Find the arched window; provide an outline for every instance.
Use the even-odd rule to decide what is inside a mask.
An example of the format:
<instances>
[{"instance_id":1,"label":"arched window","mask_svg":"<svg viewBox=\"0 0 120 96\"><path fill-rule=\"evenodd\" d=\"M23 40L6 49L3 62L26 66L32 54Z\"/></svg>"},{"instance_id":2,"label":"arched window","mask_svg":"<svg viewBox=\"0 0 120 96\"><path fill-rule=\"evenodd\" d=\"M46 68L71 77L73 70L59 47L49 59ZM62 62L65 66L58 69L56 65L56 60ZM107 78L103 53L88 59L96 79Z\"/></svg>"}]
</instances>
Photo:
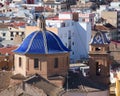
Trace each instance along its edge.
<instances>
[{"instance_id":1,"label":"arched window","mask_svg":"<svg viewBox=\"0 0 120 96\"><path fill-rule=\"evenodd\" d=\"M101 64L98 63L100 62L96 62L96 75L98 75L98 77L101 73Z\"/></svg>"},{"instance_id":2,"label":"arched window","mask_svg":"<svg viewBox=\"0 0 120 96\"><path fill-rule=\"evenodd\" d=\"M55 58L54 61L54 68L58 68L58 58Z\"/></svg>"},{"instance_id":3,"label":"arched window","mask_svg":"<svg viewBox=\"0 0 120 96\"><path fill-rule=\"evenodd\" d=\"M22 59L23 58L19 57L19 67L23 66L22 65Z\"/></svg>"},{"instance_id":4,"label":"arched window","mask_svg":"<svg viewBox=\"0 0 120 96\"><path fill-rule=\"evenodd\" d=\"M34 68L39 68L39 60L40 59L36 58L34 60Z\"/></svg>"}]
</instances>

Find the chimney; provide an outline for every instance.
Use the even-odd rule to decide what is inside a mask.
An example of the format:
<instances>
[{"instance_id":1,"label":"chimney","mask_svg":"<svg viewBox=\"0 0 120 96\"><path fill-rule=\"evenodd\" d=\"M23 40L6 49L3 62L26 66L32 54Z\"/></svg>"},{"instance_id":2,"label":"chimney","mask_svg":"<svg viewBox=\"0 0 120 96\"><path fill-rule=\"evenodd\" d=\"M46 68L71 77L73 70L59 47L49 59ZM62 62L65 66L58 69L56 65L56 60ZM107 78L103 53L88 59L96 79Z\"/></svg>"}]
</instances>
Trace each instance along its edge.
<instances>
[{"instance_id":1,"label":"chimney","mask_svg":"<svg viewBox=\"0 0 120 96\"><path fill-rule=\"evenodd\" d=\"M73 15L73 19L74 21L78 21L78 19L79 17L77 12L74 12Z\"/></svg>"}]
</instances>

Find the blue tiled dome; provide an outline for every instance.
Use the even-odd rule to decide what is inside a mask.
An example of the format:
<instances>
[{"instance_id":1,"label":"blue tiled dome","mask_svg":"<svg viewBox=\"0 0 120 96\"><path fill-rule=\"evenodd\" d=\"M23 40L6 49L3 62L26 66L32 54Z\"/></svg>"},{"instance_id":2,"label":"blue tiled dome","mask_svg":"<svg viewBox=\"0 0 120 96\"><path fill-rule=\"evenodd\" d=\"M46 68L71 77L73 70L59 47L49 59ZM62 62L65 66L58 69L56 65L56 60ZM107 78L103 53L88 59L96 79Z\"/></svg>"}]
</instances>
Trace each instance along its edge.
<instances>
[{"instance_id":1,"label":"blue tiled dome","mask_svg":"<svg viewBox=\"0 0 120 96\"><path fill-rule=\"evenodd\" d=\"M48 48L47 49L47 54L59 53L63 52L67 52L70 50L66 48L61 41L58 36L53 33L49 31L45 31L46 37L47 38L45 39L43 38L43 32L37 31L34 32L27 36L19 47L15 50L14 51L15 53L28 54L46 54L46 52L45 48ZM47 47L45 47L45 44L47 45ZM45 41L46 39L46 41L46 44Z\"/></svg>"}]
</instances>

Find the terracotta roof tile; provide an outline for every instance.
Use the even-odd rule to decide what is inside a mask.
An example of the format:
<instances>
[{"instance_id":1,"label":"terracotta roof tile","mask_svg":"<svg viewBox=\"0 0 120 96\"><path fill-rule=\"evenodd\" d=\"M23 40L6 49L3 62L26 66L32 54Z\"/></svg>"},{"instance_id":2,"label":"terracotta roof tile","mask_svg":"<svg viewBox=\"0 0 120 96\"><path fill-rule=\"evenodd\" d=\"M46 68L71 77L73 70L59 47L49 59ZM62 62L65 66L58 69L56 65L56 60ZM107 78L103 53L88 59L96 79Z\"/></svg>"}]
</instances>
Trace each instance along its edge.
<instances>
[{"instance_id":1,"label":"terracotta roof tile","mask_svg":"<svg viewBox=\"0 0 120 96\"><path fill-rule=\"evenodd\" d=\"M15 22L10 25L17 26L25 26L25 22L21 22L17 23Z\"/></svg>"},{"instance_id":2,"label":"terracotta roof tile","mask_svg":"<svg viewBox=\"0 0 120 96\"><path fill-rule=\"evenodd\" d=\"M12 55L14 53L11 51L17 48L16 46L11 46L13 47L4 47L0 48L0 53L2 54L6 54L7 53Z\"/></svg>"},{"instance_id":3,"label":"terracotta roof tile","mask_svg":"<svg viewBox=\"0 0 120 96\"><path fill-rule=\"evenodd\" d=\"M11 26L13 26L9 23L0 23L0 28L7 28Z\"/></svg>"},{"instance_id":4,"label":"terracotta roof tile","mask_svg":"<svg viewBox=\"0 0 120 96\"><path fill-rule=\"evenodd\" d=\"M45 9L42 7L35 7L35 11L43 11Z\"/></svg>"},{"instance_id":5,"label":"terracotta roof tile","mask_svg":"<svg viewBox=\"0 0 120 96\"><path fill-rule=\"evenodd\" d=\"M44 7L46 8L42 7L35 7L35 11L44 11L44 10L49 12L53 11L53 9L49 7Z\"/></svg>"}]
</instances>

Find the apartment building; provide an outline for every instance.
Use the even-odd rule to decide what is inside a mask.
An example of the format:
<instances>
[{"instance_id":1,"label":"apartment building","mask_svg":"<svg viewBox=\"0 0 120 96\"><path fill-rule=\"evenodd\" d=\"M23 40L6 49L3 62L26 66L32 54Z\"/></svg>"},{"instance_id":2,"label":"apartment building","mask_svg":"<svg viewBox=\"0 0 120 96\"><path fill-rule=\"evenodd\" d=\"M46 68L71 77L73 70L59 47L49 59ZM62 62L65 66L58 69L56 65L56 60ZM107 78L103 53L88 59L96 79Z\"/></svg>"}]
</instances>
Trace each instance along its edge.
<instances>
[{"instance_id":1,"label":"apartment building","mask_svg":"<svg viewBox=\"0 0 120 96\"><path fill-rule=\"evenodd\" d=\"M78 62L83 58L88 58L89 44L89 43L91 36L91 23L89 22L83 22L77 21L77 19L72 15L74 14L67 12L69 13L65 12L66 13L62 12L64 13L60 13L58 17L48 18L46 21L46 27L50 30L51 30L57 34L60 38L66 47L70 49L71 50L70 55L70 62L73 63Z\"/></svg>"},{"instance_id":2,"label":"apartment building","mask_svg":"<svg viewBox=\"0 0 120 96\"><path fill-rule=\"evenodd\" d=\"M25 37L25 28L23 27L24 28L20 27L16 28L12 27L8 27L10 34L10 40L14 42L14 45L18 45L22 42Z\"/></svg>"}]
</instances>

